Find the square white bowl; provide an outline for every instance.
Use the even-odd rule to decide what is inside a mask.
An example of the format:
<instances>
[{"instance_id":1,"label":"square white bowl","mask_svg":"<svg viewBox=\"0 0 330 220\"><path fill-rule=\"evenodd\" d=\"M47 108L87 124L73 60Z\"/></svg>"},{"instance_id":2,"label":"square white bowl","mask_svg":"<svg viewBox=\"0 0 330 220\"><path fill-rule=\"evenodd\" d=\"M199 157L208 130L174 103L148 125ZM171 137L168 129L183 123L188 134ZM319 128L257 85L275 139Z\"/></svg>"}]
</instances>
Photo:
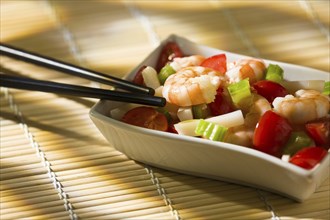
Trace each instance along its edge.
<instances>
[{"instance_id":1,"label":"square white bowl","mask_svg":"<svg viewBox=\"0 0 330 220\"><path fill-rule=\"evenodd\" d=\"M322 182L329 177L329 169L330 153L315 167L311 170L306 170L284 161L256 150L236 145L174 134L147 129L123 123L110 117L110 111L124 104L120 102L101 100L90 110L90 117L100 131L108 141L110 145L130 158L150 165L182 173L216 179L258 188L277 193L301 202L311 196ZM172 34L127 76L126 80L132 80L137 70L143 65L155 66L159 54L163 44L169 41L174 41L178 44L185 54L200 54L206 56L222 53L226 54L228 61L232 61L240 59L247 56L232 53L196 44L184 38ZM285 80L302 80L307 79L324 80L329 81L329 73L314 69L268 60L263 60L267 63L279 64L284 70Z\"/></svg>"}]
</instances>

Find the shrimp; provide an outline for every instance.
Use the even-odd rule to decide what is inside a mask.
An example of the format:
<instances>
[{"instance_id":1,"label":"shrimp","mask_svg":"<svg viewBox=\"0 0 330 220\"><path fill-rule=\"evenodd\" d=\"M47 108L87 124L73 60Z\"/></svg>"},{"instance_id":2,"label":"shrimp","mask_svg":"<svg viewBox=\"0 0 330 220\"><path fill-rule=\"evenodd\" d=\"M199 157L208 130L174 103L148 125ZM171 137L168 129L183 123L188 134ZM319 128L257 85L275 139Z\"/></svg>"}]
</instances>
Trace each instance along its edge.
<instances>
[{"instance_id":1,"label":"shrimp","mask_svg":"<svg viewBox=\"0 0 330 220\"><path fill-rule=\"evenodd\" d=\"M304 124L311 121L322 118L327 116L330 107L329 102L329 97L315 90L298 90L295 94L296 98L292 95L287 95L284 97L278 97L274 99L273 104L275 112L288 119L290 123L297 124Z\"/></svg>"},{"instance_id":2,"label":"shrimp","mask_svg":"<svg viewBox=\"0 0 330 220\"><path fill-rule=\"evenodd\" d=\"M252 96L252 102L253 104L249 107L249 111L248 112L245 116L245 125L250 128L253 128L253 130L261 117L266 111L271 110L272 107L271 106L267 99L257 94L253 93Z\"/></svg>"},{"instance_id":3,"label":"shrimp","mask_svg":"<svg viewBox=\"0 0 330 220\"><path fill-rule=\"evenodd\" d=\"M225 83L225 78L221 74L221 73L209 68L198 66L193 66L184 68L174 74L170 75L165 82L163 88L162 94L165 99L170 103L180 106L188 106L195 105L212 102L215 98L217 90L221 85Z\"/></svg>"},{"instance_id":4,"label":"shrimp","mask_svg":"<svg viewBox=\"0 0 330 220\"><path fill-rule=\"evenodd\" d=\"M193 56L182 57L178 57L173 59L173 60L170 64L171 67L176 71L178 71L186 67L191 66L198 66L206 59L204 56L198 55L191 55Z\"/></svg>"},{"instance_id":5,"label":"shrimp","mask_svg":"<svg viewBox=\"0 0 330 220\"><path fill-rule=\"evenodd\" d=\"M261 60L257 59L243 59L236 62L229 63L227 66L228 72L227 70L226 75L229 79L229 82L232 83L238 82L248 77L251 84L255 82L264 78L264 74L266 67L265 63Z\"/></svg>"}]
</instances>

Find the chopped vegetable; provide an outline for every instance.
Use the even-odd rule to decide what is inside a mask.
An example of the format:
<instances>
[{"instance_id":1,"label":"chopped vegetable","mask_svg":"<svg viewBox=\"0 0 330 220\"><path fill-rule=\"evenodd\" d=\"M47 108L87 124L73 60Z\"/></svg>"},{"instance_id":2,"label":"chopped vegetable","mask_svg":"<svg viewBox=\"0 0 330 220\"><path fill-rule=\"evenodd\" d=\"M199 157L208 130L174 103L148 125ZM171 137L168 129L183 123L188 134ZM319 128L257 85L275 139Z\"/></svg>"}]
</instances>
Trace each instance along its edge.
<instances>
[{"instance_id":1,"label":"chopped vegetable","mask_svg":"<svg viewBox=\"0 0 330 220\"><path fill-rule=\"evenodd\" d=\"M197 134L205 138L215 141L223 141L228 128L218 125L214 123L205 121L206 120L201 119L198 124L195 130L196 134Z\"/></svg>"},{"instance_id":2,"label":"chopped vegetable","mask_svg":"<svg viewBox=\"0 0 330 220\"><path fill-rule=\"evenodd\" d=\"M249 80L248 78L235 83L231 84L228 86L228 90L233 102L235 105L239 105L240 102L246 98L251 96L250 85Z\"/></svg>"},{"instance_id":3,"label":"chopped vegetable","mask_svg":"<svg viewBox=\"0 0 330 220\"><path fill-rule=\"evenodd\" d=\"M163 47L160 53L157 63L156 67L156 71L159 72L168 62L173 60L176 57L183 57L183 53L179 46L174 42L167 42Z\"/></svg>"},{"instance_id":4,"label":"chopped vegetable","mask_svg":"<svg viewBox=\"0 0 330 220\"><path fill-rule=\"evenodd\" d=\"M293 155L297 152L303 148L311 146L315 145L314 144L313 140L304 132L302 131L294 131L296 132L292 132L289 139L284 148L283 152L284 154Z\"/></svg>"},{"instance_id":5,"label":"chopped vegetable","mask_svg":"<svg viewBox=\"0 0 330 220\"><path fill-rule=\"evenodd\" d=\"M253 141L254 148L260 151L276 156L280 156L285 143L287 142L292 132L292 128L288 121L284 118L277 114L271 110L264 113L256 127L254 134Z\"/></svg>"},{"instance_id":6,"label":"chopped vegetable","mask_svg":"<svg viewBox=\"0 0 330 220\"><path fill-rule=\"evenodd\" d=\"M306 169L311 169L317 165L327 154L328 153L324 148L320 147L307 147L309 148L305 148L297 152L294 156L290 158L289 162L296 165Z\"/></svg>"},{"instance_id":7,"label":"chopped vegetable","mask_svg":"<svg viewBox=\"0 0 330 220\"><path fill-rule=\"evenodd\" d=\"M155 89L155 93L154 96L162 97L163 86L159 86L159 87Z\"/></svg>"},{"instance_id":8,"label":"chopped vegetable","mask_svg":"<svg viewBox=\"0 0 330 220\"><path fill-rule=\"evenodd\" d=\"M245 124L244 123L244 118L243 114L241 110L237 110L233 112L231 112L226 114L213 117L205 119L206 121L221 125L221 126L228 127L228 128L237 126Z\"/></svg>"},{"instance_id":9,"label":"chopped vegetable","mask_svg":"<svg viewBox=\"0 0 330 220\"><path fill-rule=\"evenodd\" d=\"M257 91L258 94L264 97L271 103L272 103L275 98L278 97L284 97L289 94L288 93L286 89L281 85L278 83L268 80L261 80L263 81L259 81L253 84L253 88Z\"/></svg>"},{"instance_id":10,"label":"chopped vegetable","mask_svg":"<svg viewBox=\"0 0 330 220\"><path fill-rule=\"evenodd\" d=\"M158 78L162 86L164 84L167 78L171 75L175 73L175 71L169 63L165 65L160 71L158 75Z\"/></svg>"},{"instance_id":11,"label":"chopped vegetable","mask_svg":"<svg viewBox=\"0 0 330 220\"><path fill-rule=\"evenodd\" d=\"M224 91L222 88L219 88L215 97L214 101L208 104L210 110L210 114L213 116L221 115L224 114L228 113L234 110L234 108L232 105L231 101L225 98Z\"/></svg>"},{"instance_id":12,"label":"chopped vegetable","mask_svg":"<svg viewBox=\"0 0 330 220\"><path fill-rule=\"evenodd\" d=\"M226 55L224 54L220 54L209 57L202 62L201 66L211 68L217 71L218 71L224 75L227 70L227 62Z\"/></svg>"},{"instance_id":13,"label":"chopped vegetable","mask_svg":"<svg viewBox=\"0 0 330 220\"><path fill-rule=\"evenodd\" d=\"M325 119L313 122L307 123L305 126L307 132L312 139L313 137L313 139L318 146L323 146L327 149L329 149L330 141L330 123L329 118L325 118Z\"/></svg>"},{"instance_id":14,"label":"chopped vegetable","mask_svg":"<svg viewBox=\"0 0 330 220\"><path fill-rule=\"evenodd\" d=\"M200 136L205 136L204 133L208 127L208 126L213 125L214 127L214 124L210 122L207 122L201 119L197 125L196 130L195 128L195 133Z\"/></svg>"},{"instance_id":15,"label":"chopped vegetable","mask_svg":"<svg viewBox=\"0 0 330 220\"><path fill-rule=\"evenodd\" d=\"M157 75L158 75L155 69L149 66L146 66L142 71L142 75L144 82L144 84L148 87L155 89L159 87L160 87L160 83Z\"/></svg>"},{"instance_id":16,"label":"chopped vegetable","mask_svg":"<svg viewBox=\"0 0 330 220\"><path fill-rule=\"evenodd\" d=\"M265 79L268 80L273 81L277 83L279 83L283 81L283 73L284 71L279 65L275 64L269 64L268 68L266 70Z\"/></svg>"},{"instance_id":17,"label":"chopped vegetable","mask_svg":"<svg viewBox=\"0 0 330 220\"><path fill-rule=\"evenodd\" d=\"M204 121L224 127L228 128L238 126L244 124L244 118L241 110L238 110L233 112L222 115L217 116L205 119ZM176 124L174 124L174 126L176 130L179 134L191 136L198 136L195 132L195 130L201 119L192 119L194 120L190 120L182 121Z\"/></svg>"},{"instance_id":18,"label":"chopped vegetable","mask_svg":"<svg viewBox=\"0 0 330 220\"><path fill-rule=\"evenodd\" d=\"M191 107L190 106L188 107L179 107L177 114L177 118L178 117L180 121L184 121L193 119L194 118L193 116L193 112Z\"/></svg>"},{"instance_id":19,"label":"chopped vegetable","mask_svg":"<svg viewBox=\"0 0 330 220\"><path fill-rule=\"evenodd\" d=\"M328 95L330 95L330 81L328 81L324 83L324 85L323 94Z\"/></svg>"},{"instance_id":20,"label":"chopped vegetable","mask_svg":"<svg viewBox=\"0 0 330 220\"><path fill-rule=\"evenodd\" d=\"M178 134L190 136L198 136L195 132L195 130L200 120L201 119L192 119L194 120L189 120L180 122L174 125L175 130L179 133Z\"/></svg>"},{"instance_id":21,"label":"chopped vegetable","mask_svg":"<svg viewBox=\"0 0 330 220\"><path fill-rule=\"evenodd\" d=\"M194 119L203 119L207 118L210 114L210 111L207 104L199 104L201 105L196 105L192 106L192 110Z\"/></svg>"}]
</instances>

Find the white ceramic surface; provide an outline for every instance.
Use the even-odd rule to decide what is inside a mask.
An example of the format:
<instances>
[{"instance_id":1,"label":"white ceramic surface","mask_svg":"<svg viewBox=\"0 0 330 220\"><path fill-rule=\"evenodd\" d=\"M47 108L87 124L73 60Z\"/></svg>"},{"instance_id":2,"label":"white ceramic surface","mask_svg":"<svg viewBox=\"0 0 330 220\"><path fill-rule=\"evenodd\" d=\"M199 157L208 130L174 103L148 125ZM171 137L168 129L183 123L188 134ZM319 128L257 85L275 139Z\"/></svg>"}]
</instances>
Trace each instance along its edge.
<instances>
[{"instance_id":1,"label":"white ceramic surface","mask_svg":"<svg viewBox=\"0 0 330 220\"><path fill-rule=\"evenodd\" d=\"M305 170L274 157L255 150L231 144L211 141L207 140L151 130L129 125L113 119L109 117L109 111L123 104L119 102L105 101L100 101L90 110L90 115L92 120L104 136L109 142L111 146L125 154L132 159L151 165L183 173L217 179L259 188L280 194L301 202L309 197L326 178L329 178L329 168L330 154L318 165L311 170ZM329 73L309 68L288 64L273 61L265 60L266 63L277 63L285 70L285 79L289 80L316 79L329 80ZM244 56L196 44L186 39L172 34L166 41L176 41L183 50L185 54L199 54L207 56L225 52L229 61L236 60ZM134 74L139 67L143 65L155 65L161 46L153 51L127 78L129 80L133 79Z\"/></svg>"}]
</instances>

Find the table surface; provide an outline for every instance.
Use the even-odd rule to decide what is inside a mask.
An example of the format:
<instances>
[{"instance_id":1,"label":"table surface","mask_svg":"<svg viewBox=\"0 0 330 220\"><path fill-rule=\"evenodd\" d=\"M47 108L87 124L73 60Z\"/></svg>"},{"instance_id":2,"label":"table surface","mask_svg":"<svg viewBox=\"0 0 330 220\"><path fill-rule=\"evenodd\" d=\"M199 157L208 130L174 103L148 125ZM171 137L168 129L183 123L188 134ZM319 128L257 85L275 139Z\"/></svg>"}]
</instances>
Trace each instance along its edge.
<instances>
[{"instance_id":1,"label":"table surface","mask_svg":"<svg viewBox=\"0 0 330 220\"><path fill-rule=\"evenodd\" d=\"M1 88L1 212L1 219L192 219L330 219L330 184L328 178L309 199L301 204L269 192L234 184L176 173L145 165L131 160L108 144L92 123L88 114L91 107L97 100L80 98L30 91ZM177 34L198 43L232 52L311 67L329 72L329 22L329 1L304 0L300 1L113 1L46 0L29 1L1 0L1 41L9 44L118 77L123 77L131 70L168 35ZM96 83L7 58L1 56L1 71L35 78L96 87L101 86Z\"/></svg>"}]
</instances>

